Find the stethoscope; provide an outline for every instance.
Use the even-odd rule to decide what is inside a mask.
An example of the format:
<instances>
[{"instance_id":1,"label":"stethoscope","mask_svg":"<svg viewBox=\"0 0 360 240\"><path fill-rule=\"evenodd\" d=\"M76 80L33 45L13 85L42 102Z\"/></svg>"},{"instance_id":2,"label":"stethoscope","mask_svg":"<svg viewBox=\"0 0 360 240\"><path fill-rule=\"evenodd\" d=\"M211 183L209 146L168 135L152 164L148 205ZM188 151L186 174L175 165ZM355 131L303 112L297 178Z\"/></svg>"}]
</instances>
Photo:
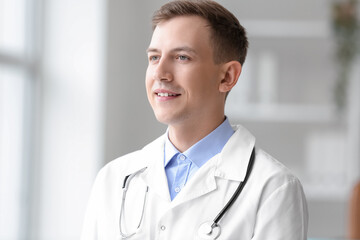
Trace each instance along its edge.
<instances>
[{"instance_id":1,"label":"stethoscope","mask_svg":"<svg viewBox=\"0 0 360 240\"><path fill-rule=\"evenodd\" d=\"M255 146L252 151L244 180L240 183L230 199L227 203L214 219L213 221L208 221L201 224L198 230L197 235L198 233L198 238L203 239L216 239L220 236L221 232L221 227L219 223L220 221L229 210L239 196L243 189L251 173L255 158ZM138 174L143 172L147 167L139 170L125 177L123 183L122 187L123 191L122 199L120 211L119 224L120 235L122 239L127 239L135 235L140 227L143 218L145 207L146 198L148 190L148 186L146 189L143 204L141 216L138 224L136 230L130 233L125 233L122 228L122 216L124 211L124 207L126 198L126 194L130 183L133 178Z\"/></svg>"}]
</instances>

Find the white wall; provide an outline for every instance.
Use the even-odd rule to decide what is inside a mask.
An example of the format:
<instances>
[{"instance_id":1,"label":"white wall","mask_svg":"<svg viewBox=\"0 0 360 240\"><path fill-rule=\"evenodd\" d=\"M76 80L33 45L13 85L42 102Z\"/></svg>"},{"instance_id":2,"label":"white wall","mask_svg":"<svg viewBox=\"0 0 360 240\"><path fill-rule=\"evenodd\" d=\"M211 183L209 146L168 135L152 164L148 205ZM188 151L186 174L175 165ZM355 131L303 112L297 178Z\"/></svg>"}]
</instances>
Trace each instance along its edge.
<instances>
[{"instance_id":1,"label":"white wall","mask_svg":"<svg viewBox=\"0 0 360 240\"><path fill-rule=\"evenodd\" d=\"M125 1L109 0L108 3L107 56L107 60L106 112L105 155L106 162L119 156L142 147L165 131L165 127L157 122L147 101L145 86L145 73L147 65L146 50L150 41L151 35L151 25L150 21L152 13L155 10L166 1Z\"/></svg>"}]
</instances>

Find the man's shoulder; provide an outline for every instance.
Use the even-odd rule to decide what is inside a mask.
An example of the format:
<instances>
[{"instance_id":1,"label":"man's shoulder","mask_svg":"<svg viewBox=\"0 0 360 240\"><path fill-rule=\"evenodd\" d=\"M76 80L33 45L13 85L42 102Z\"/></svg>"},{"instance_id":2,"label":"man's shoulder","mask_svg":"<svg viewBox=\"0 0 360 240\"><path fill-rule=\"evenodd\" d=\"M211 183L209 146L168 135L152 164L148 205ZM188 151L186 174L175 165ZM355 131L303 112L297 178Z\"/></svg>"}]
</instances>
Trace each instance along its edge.
<instances>
[{"instance_id":1,"label":"man's shoulder","mask_svg":"<svg viewBox=\"0 0 360 240\"><path fill-rule=\"evenodd\" d=\"M137 170L146 166L147 164L147 160L153 149L161 147L162 142L163 144L164 135L162 135L145 146L141 149L128 153L113 160L106 164L100 171L108 174L115 173L119 174L120 173L129 174Z\"/></svg>"},{"instance_id":2,"label":"man's shoulder","mask_svg":"<svg viewBox=\"0 0 360 240\"><path fill-rule=\"evenodd\" d=\"M290 169L287 167L280 161L275 158L271 155L266 152L262 149L258 148L256 152L256 156L261 165L261 169L265 175L277 175L279 174L284 175L290 178L293 178L294 176Z\"/></svg>"},{"instance_id":3,"label":"man's shoulder","mask_svg":"<svg viewBox=\"0 0 360 240\"><path fill-rule=\"evenodd\" d=\"M257 182L256 184L260 186L266 186L267 189L272 189L273 190L285 187L289 187L302 188L301 184L298 178L293 173L293 172L282 163L261 149L259 148L256 152L256 158L253 170L257 177L253 180Z\"/></svg>"}]
</instances>

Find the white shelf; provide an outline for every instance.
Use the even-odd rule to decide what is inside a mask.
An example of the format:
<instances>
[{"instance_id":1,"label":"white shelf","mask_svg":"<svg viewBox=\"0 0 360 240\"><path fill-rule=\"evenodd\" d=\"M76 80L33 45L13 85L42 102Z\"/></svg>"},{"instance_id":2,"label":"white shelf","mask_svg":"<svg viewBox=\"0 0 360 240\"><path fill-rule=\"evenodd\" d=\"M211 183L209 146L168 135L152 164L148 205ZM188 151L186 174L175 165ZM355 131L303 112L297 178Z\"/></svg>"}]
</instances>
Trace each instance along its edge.
<instances>
[{"instance_id":1,"label":"white shelf","mask_svg":"<svg viewBox=\"0 0 360 240\"><path fill-rule=\"evenodd\" d=\"M324 200L327 201L331 200L340 201L347 201L349 198L349 194L351 191L351 187L350 189L351 184L346 183L341 186L335 185L335 186L330 184L328 185L319 185L317 186L311 183L309 183L302 181L304 182L302 182L306 197L309 200L315 200L320 201Z\"/></svg>"},{"instance_id":2,"label":"white shelf","mask_svg":"<svg viewBox=\"0 0 360 240\"><path fill-rule=\"evenodd\" d=\"M242 121L263 122L279 122L302 123L326 123L335 122L339 120L336 110L333 105L317 105L319 106L312 105L290 104L240 104L236 107L231 105L226 109L226 113L229 117L233 119Z\"/></svg>"},{"instance_id":3,"label":"white shelf","mask_svg":"<svg viewBox=\"0 0 360 240\"><path fill-rule=\"evenodd\" d=\"M284 38L288 37L295 38L327 38L331 36L331 31L329 23L326 21L313 20L313 21L306 20L292 21L264 20L242 20L241 23L247 30L249 37L264 38Z\"/></svg>"}]
</instances>

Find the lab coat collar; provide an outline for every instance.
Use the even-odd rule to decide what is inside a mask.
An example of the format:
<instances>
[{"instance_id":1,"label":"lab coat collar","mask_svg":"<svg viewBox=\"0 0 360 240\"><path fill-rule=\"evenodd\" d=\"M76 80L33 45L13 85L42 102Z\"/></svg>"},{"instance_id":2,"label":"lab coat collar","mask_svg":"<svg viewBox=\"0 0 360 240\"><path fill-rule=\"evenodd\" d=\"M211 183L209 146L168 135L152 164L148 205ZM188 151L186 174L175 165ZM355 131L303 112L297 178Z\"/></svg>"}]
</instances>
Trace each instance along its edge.
<instances>
[{"instance_id":1,"label":"lab coat collar","mask_svg":"<svg viewBox=\"0 0 360 240\"><path fill-rule=\"evenodd\" d=\"M177 196L173 201L173 204L177 205L185 201L193 199L216 189L216 177L237 181L243 181L245 177L247 168L253 148L255 144L255 138L248 130L238 124L237 126L232 126L235 131L220 153L204 164L187 184L187 185ZM164 148L165 140L167 136L164 134L153 142L144 147L141 153L141 158L147 160L141 162L136 169L131 171L139 170L145 167L148 167L141 176L144 182L163 199L169 202L171 202L164 165Z\"/></svg>"},{"instance_id":2,"label":"lab coat collar","mask_svg":"<svg viewBox=\"0 0 360 240\"><path fill-rule=\"evenodd\" d=\"M167 180L164 167L164 147L165 139L166 135L164 134L152 142L147 145L141 150L133 153L132 159L129 163L127 167L124 171L126 176L130 175L140 170L146 168L140 175L140 177L144 182L151 190L155 192L162 198L171 202L170 196L167 183Z\"/></svg>"},{"instance_id":3,"label":"lab coat collar","mask_svg":"<svg viewBox=\"0 0 360 240\"><path fill-rule=\"evenodd\" d=\"M160 137L151 143L144 147L142 151L143 155L147 160L147 170L142 174L142 178L147 185L148 185L150 189L156 192L160 197L169 202L171 202L171 200L167 182L167 179L164 166L164 148L165 144L166 134L165 134Z\"/></svg>"},{"instance_id":4,"label":"lab coat collar","mask_svg":"<svg viewBox=\"0 0 360 240\"><path fill-rule=\"evenodd\" d=\"M215 174L216 177L232 180L238 181L242 181L244 180L252 151L255 145L255 137L245 128L240 125L235 125L237 126L232 126L235 132L224 147L218 159Z\"/></svg>"},{"instance_id":5,"label":"lab coat collar","mask_svg":"<svg viewBox=\"0 0 360 240\"><path fill-rule=\"evenodd\" d=\"M252 151L255 144L255 137L242 126L238 125L239 126L232 126L235 131L220 153L216 155L202 166L196 173L187 183L183 189L172 202L173 206L175 206L187 201L197 198L217 189L217 178L227 179L226 180L239 182L244 180L249 162Z\"/></svg>"}]
</instances>

